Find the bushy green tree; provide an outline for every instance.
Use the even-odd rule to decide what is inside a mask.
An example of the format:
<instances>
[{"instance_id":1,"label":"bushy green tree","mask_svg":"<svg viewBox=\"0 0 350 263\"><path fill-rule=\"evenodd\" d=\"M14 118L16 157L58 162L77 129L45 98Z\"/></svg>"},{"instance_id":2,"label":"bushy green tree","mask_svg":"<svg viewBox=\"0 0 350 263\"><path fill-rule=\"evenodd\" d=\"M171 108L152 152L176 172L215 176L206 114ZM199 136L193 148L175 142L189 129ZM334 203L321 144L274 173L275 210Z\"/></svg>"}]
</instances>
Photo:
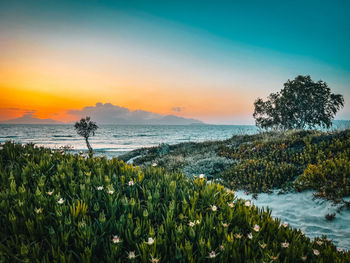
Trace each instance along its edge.
<instances>
[{"instance_id":1,"label":"bushy green tree","mask_svg":"<svg viewBox=\"0 0 350 263\"><path fill-rule=\"evenodd\" d=\"M89 151L91 154L93 151L93 150L88 140L90 136L94 136L95 135L95 131L99 128L98 127L95 122L91 121L89 116L85 118L83 118L78 122L76 122L74 126L77 132L77 134L83 137L84 137L86 143Z\"/></svg>"},{"instance_id":2,"label":"bushy green tree","mask_svg":"<svg viewBox=\"0 0 350 263\"><path fill-rule=\"evenodd\" d=\"M253 116L258 127L265 129L273 128L274 129L298 129L313 128L317 126L328 128L332 125L332 121L338 110L344 106L344 99L342 95L332 93L327 84L321 80L314 82L310 76L303 76L299 75L293 80L289 80L284 84L284 88L279 92L275 93L271 93L265 102L259 97L254 103L255 110Z\"/></svg>"}]
</instances>

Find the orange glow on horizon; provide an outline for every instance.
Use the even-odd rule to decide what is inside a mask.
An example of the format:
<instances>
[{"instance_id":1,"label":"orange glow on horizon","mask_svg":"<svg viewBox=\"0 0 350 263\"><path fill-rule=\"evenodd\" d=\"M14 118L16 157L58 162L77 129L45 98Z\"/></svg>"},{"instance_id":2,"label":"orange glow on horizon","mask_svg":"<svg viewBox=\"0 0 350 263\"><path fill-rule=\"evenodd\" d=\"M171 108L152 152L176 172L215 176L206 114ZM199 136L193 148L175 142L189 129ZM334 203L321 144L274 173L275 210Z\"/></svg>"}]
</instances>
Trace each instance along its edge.
<instances>
[{"instance_id":1,"label":"orange glow on horizon","mask_svg":"<svg viewBox=\"0 0 350 263\"><path fill-rule=\"evenodd\" d=\"M93 106L98 102L109 103L134 110L143 110L161 114L170 114L190 118L205 119L206 117L243 115L250 111L254 95L248 98L246 92L241 89L223 86L216 88L215 83L208 83L208 79L203 79L198 76L192 76L173 68L168 72L166 68L151 66L147 67L125 60L121 64L118 59L99 58L96 54L90 54L89 61L84 61L86 53L82 53L63 50L51 50L46 47L29 45L26 49L21 42L14 47L21 47L21 53L11 52L0 56L0 89L2 95L0 99L0 121L21 117L28 112L32 112L38 118L49 118L66 122L73 121L78 118L67 113L69 109L80 110L86 106ZM173 107L182 107L182 111L178 112L172 111Z\"/></svg>"}]
</instances>

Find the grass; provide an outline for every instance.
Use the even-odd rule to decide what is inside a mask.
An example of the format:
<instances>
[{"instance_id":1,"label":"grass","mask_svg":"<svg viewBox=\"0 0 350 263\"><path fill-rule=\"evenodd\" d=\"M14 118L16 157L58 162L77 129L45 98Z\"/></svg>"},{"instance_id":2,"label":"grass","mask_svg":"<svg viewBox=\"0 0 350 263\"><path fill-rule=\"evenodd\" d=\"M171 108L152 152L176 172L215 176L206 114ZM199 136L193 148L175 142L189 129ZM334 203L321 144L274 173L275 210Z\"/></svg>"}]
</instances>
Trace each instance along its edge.
<instances>
[{"instance_id":1,"label":"grass","mask_svg":"<svg viewBox=\"0 0 350 263\"><path fill-rule=\"evenodd\" d=\"M8 142L0 149L0 221L2 228L0 234L0 262L178 262L350 262L350 253L337 250L333 243L323 238L318 238L311 242L300 230L293 229L271 217L271 213L254 207L248 202L236 199L233 192L214 182L208 183L207 178L190 178L178 172L169 172L157 167L146 167L142 169L134 167L116 159L96 158L73 155L36 147L30 144L24 146Z\"/></svg>"}]
</instances>

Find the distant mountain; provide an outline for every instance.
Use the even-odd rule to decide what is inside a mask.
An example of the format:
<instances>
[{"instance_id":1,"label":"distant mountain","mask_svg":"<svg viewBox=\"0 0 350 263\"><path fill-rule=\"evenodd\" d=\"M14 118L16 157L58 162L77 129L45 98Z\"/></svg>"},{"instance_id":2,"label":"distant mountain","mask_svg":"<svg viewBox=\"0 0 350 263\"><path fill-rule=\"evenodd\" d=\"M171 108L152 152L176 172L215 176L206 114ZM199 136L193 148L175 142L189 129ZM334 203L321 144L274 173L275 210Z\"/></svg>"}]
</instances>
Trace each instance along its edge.
<instances>
[{"instance_id":1,"label":"distant mountain","mask_svg":"<svg viewBox=\"0 0 350 263\"><path fill-rule=\"evenodd\" d=\"M96 103L96 106L89 106L85 107L81 110L71 110L67 112L80 118L86 116L90 116L92 120L100 124L110 124L133 125L182 125L201 124L205 124L198 120L194 119L181 117L173 115L163 115L147 111L139 110L131 110L127 108L114 105L110 103Z\"/></svg>"},{"instance_id":2,"label":"distant mountain","mask_svg":"<svg viewBox=\"0 0 350 263\"><path fill-rule=\"evenodd\" d=\"M64 124L64 122L59 121L51 119L41 119L36 117L32 114L24 114L23 116L18 118L12 119L6 121L0 122L3 124Z\"/></svg>"},{"instance_id":3,"label":"distant mountain","mask_svg":"<svg viewBox=\"0 0 350 263\"><path fill-rule=\"evenodd\" d=\"M182 125L199 124L204 124L204 123L198 120L190 118L186 118L180 117L173 115L168 115L161 117L162 118L152 120L155 124L172 125Z\"/></svg>"}]
</instances>

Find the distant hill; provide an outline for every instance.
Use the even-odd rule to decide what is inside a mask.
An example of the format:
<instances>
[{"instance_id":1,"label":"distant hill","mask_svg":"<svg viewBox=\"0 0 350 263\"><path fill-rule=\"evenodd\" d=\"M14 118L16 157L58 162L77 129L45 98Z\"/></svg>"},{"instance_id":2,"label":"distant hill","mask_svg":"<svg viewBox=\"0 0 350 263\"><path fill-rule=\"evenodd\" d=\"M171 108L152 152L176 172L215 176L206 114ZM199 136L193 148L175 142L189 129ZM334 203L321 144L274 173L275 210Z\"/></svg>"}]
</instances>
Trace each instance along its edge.
<instances>
[{"instance_id":1,"label":"distant hill","mask_svg":"<svg viewBox=\"0 0 350 263\"><path fill-rule=\"evenodd\" d=\"M190 118L186 118L180 117L173 115L167 115L157 119L153 120L156 124L181 125L204 124L204 123L198 120Z\"/></svg>"},{"instance_id":2,"label":"distant hill","mask_svg":"<svg viewBox=\"0 0 350 263\"><path fill-rule=\"evenodd\" d=\"M32 114L26 114L21 117L13 119L8 120L6 121L0 122L2 124L66 124L63 122L51 119L41 119L36 117Z\"/></svg>"}]
</instances>

